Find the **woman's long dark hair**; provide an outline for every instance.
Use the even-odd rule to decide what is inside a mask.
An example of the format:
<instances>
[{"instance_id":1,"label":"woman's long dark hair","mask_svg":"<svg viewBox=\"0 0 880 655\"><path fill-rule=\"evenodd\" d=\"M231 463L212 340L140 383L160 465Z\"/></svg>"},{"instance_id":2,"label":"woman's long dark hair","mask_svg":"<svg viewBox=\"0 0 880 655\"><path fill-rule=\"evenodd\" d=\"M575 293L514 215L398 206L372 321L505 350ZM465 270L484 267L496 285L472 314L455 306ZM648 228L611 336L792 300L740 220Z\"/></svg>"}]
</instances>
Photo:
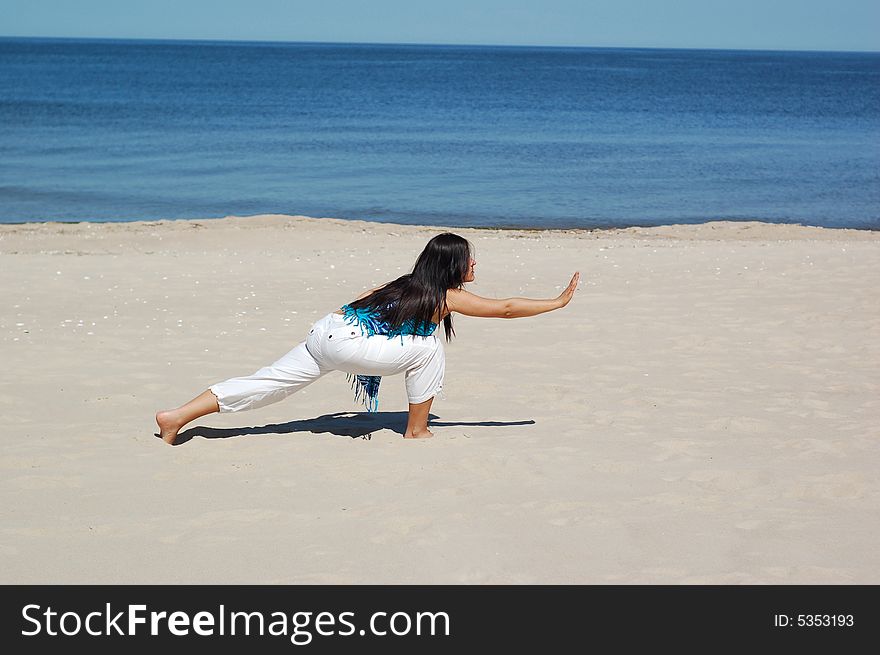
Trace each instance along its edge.
<instances>
[{"instance_id":1,"label":"woman's long dark hair","mask_svg":"<svg viewBox=\"0 0 880 655\"><path fill-rule=\"evenodd\" d=\"M431 325L435 312L442 316L446 309L446 291L462 287L470 265L472 245L464 238L452 233L442 233L431 239L418 257L411 273L404 275L389 283L362 299L351 302L349 306L356 309L371 309L377 311L379 318L393 329L400 328L407 320L412 320L417 328L423 329ZM447 342L454 334L451 316L446 316L443 321Z\"/></svg>"}]
</instances>

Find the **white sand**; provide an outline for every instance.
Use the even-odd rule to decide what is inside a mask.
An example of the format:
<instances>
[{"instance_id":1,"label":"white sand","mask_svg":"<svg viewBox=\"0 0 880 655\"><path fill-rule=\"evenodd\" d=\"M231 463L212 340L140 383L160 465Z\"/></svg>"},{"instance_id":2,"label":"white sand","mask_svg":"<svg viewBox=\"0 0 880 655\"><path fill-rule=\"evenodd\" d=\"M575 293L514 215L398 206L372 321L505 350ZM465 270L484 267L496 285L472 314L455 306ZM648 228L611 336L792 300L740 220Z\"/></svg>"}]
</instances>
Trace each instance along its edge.
<instances>
[{"instance_id":1,"label":"white sand","mask_svg":"<svg viewBox=\"0 0 880 655\"><path fill-rule=\"evenodd\" d=\"M1 583L880 583L877 541L880 518L880 302L880 233L737 222L593 232L456 230L476 245L477 281L468 287L482 296L555 297L576 269L582 272L581 288L567 309L528 319L506 321L456 317L457 338L447 346L446 397L435 401L432 441L403 441L406 403L402 377L384 379L378 416L362 413L341 373L332 374L281 403L254 412L205 416L192 438L173 448L155 438L154 412L183 403L215 381L255 371L303 339L311 323L365 289L405 273L436 228L275 216L153 223L0 226L0 360L3 364L0 537Z\"/></svg>"}]
</instances>

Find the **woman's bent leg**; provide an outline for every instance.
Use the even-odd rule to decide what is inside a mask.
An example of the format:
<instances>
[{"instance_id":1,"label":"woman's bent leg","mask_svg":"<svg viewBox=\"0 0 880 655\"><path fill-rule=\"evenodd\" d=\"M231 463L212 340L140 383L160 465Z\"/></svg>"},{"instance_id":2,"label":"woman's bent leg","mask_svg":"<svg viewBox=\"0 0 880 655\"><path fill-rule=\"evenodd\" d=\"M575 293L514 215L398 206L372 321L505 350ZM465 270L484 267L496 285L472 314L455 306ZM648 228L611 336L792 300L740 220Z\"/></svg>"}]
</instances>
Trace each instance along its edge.
<instances>
[{"instance_id":1,"label":"woman's bent leg","mask_svg":"<svg viewBox=\"0 0 880 655\"><path fill-rule=\"evenodd\" d=\"M156 421L160 430L160 435L166 443L173 444L180 429L188 423L202 416L219 411L219 405L216 396L209 390L207 390L178 409L161 411L156 414Z\"/></svg>"},{"instance_id":2,"label":"woman's bent leg","mask_svg":"<svg viewBox=\"0 0 880 655\"><path fill-rule=\"evenodd\" d=\"M434 436L428 429L428 422L431 406L436 395L442 390L445 371L445 354L441 340L435 336L432 341L425 339L430 345L418 362L406 371L406 387L409 400L409 410L407 427L404 436L406 438L425 438Z\"/></svg>"},{"instance_id":3,"label":"woman's bent leg","mask_svg":"<svg viewBox=\"0 0 880 655\"><path fill-rule=\"evenodd\" d=\"M409 403L409 410L407 427L403 438L426 438L433 437L433 433L428 430L428 420L430 413L430 409L433 402L433 396L425 401L417 404Z\"/></svg>"}]
</instances>

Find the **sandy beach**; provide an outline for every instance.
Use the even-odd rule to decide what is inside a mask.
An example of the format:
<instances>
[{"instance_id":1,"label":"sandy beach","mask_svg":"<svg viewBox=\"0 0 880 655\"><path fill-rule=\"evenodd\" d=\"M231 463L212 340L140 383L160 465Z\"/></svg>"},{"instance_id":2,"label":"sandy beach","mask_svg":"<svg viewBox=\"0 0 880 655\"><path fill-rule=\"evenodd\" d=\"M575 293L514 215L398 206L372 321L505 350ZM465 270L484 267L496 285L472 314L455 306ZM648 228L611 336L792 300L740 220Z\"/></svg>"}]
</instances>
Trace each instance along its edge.
<instances>
[{"instance_id":1,"label":"sandy beach","mask_svg":"<svg viewBox=\"0 0 880 655\"><path fill-rule=\"evenodd\" d=\"M184 403L214 382L255 371L303 340L311 323L367 289L407 272L428 238L446 229L288 216L261 216L192 221L0 225L0 360L4 365L0 404L5 425L0 454L2 583L637 584L879 584L880 562L876 544L880 522L880 302L880 232L736 222L588 231L455 230L476 246L476 280L468 290L487 297L554 297L579 269L582 285L567 309L523 320L455 318L457 338L448 345L444 396L434 401L431 440L403 440L407 404L402 377L383 380L379 413L370 416L356 403L343 373L330 374L287 401L251 412L208 416L195 422L173 448L155 437L154 412Z\"/></svg>"}]
</instances>

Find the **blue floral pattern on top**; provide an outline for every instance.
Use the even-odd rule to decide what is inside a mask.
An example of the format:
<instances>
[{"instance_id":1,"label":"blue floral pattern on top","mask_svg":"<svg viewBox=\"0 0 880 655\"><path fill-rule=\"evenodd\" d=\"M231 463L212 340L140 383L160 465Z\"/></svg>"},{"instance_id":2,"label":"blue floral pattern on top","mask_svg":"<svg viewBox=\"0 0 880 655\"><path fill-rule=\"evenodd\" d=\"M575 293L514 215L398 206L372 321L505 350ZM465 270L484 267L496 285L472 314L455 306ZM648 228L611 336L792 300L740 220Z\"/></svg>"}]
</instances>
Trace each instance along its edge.
<instances>
[{"instance_id":1,"label":"blue floral pattern on top","mask_svg":"<svg viewBox=\"0 0 880 655\"><path fill-rule=\"evenodd\" d=\"M385 321L381 320L378 310L374 308L354 308L346 304L341 307L346 324L359 326L362 335L371 336L386 336L390 339L398 336L402 339L403 335L422 336L432 336L438 324L431 322L417 324L415 319L409 319L397 328L393 328ZM381 376L356 375L348 374L347 378L355 392L355 401L363 401L368 412L378 412L378 394Z\"/></svg>"},{"instance_id":2,"label":"blue floral pattern on top","mask_svg":"<svg viewBox=\"0 0 880 655\"><path fill-rule=\"evenodd\" d=\"M346 304L342 308L344 318L347 324L357 324L361 329L361 333L370 336L381 335L391 337L407 335L422 336L432 336L438 324L431 322L416 325L415 319L408 319L398 328L391 328L387 322L380 319L379 311L374 308L354 308Z\"/></svg>"}]
</instances>

